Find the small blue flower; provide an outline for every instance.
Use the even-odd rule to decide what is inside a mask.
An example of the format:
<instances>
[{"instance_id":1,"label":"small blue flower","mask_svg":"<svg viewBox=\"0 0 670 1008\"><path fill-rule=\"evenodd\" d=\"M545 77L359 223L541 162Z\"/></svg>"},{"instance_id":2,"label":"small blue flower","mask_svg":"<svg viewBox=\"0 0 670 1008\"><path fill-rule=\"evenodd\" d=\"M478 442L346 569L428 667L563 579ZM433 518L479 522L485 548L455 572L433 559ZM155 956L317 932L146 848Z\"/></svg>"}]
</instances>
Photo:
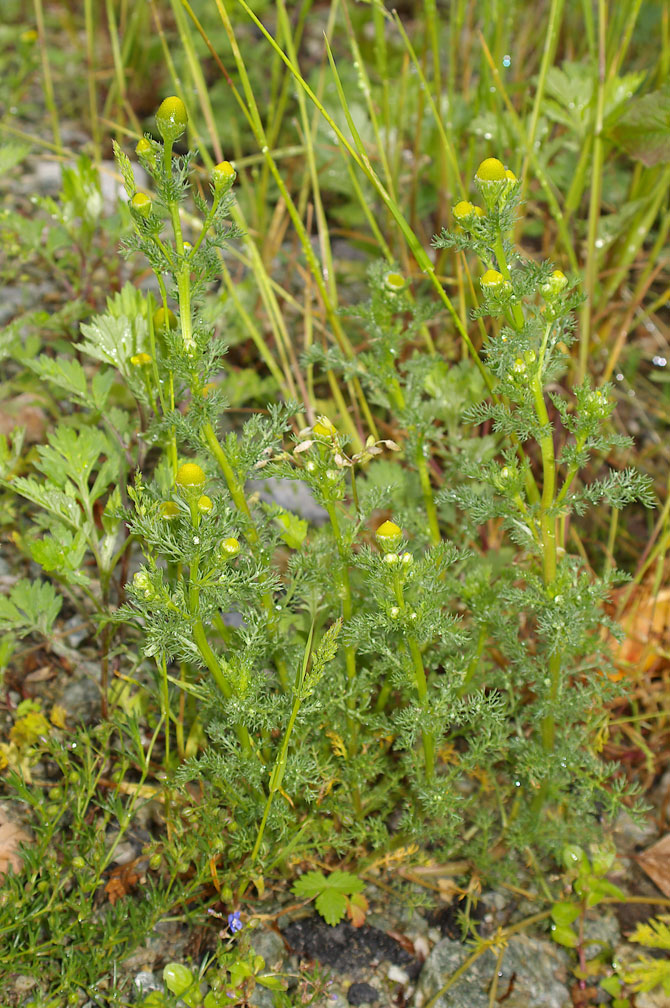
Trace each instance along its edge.
<instances>
[{"instance_id":1,"label":"small blue flower","mask_svg":"<svg viewBox=\"0 0 670 1008\"><path fill-rule=\"evenodd\" d=\"M234 933L243 929L244 926L240 919L240 911L235 911L235 912L228 914L227 921L228 919L228 926L231 932Z\"/></svg>"}]
</instances>

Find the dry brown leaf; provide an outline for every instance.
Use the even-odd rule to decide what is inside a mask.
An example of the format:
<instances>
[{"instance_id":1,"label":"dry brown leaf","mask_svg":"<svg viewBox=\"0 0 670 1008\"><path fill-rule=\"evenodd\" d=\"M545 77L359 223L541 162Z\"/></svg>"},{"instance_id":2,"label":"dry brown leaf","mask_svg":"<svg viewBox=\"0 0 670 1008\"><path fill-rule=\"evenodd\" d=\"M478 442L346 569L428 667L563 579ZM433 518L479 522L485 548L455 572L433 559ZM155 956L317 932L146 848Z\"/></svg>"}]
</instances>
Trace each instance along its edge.
<instances>
[{"instance_id":1,"label":"dry brown leaf","mask_svg":"<svg viewBox=\"0 0 670 1008\"><path fill-rule=\"evenodd\" d=\"M18 847L21 842L26 843L30 841L29 835L7 816L6 812L0 807L0 880L6 875L10 869L17 874L20 870L23 862Z\"/></svg>"},{"instance_id":2,"label":"dry brown leaf","mask_svg":"<svg viewBox=\"0 0 670 1008\"><path fill-rule=\"evenodd\" d=\"M138 871L139 863L143 859L135 859L134 861L114 867L104 888L104 890L112 906L121 898L128 894L142 879L142 872Z\"/></svg>"},{"instance_id":3,"label":"dry brown leaf","mask_svg":"<svg viewBox=\"0 0 670 1008\"><path fill-rule=\"evenodd\" d=\"M670 832L635 858L642 868L666 897L670 898Z\"/></svg>"},{"instance_id":4,"label":"dry brown leaf","mask_svg":"<svg viewBox=\"0 0 670 1008\"><path fill-rule=\"evenodd\" d=\"M614 660L620 671L619 678L636 672L640 675L650 669L655 663L660 655L670 650L670 588L663 588L659 591L653 591L649 585L643 584L632 595L619 621L626 635L622 642L611 641Z\"/></svg>"}]
</instances>

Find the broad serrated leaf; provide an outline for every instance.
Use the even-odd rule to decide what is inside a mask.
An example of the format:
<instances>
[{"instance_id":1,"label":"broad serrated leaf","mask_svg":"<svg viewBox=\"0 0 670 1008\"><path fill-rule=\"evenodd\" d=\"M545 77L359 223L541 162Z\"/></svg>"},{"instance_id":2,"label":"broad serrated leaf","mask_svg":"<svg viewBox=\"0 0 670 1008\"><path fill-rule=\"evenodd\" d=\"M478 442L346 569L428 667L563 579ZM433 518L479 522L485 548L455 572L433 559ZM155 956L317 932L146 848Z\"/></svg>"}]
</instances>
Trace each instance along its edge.
<instances>
[{"instance_id":1,"label":"broad serrated leaf","mask_svg":"<svg viewBox=\"0 0 670 1008\"><path fill-rule=\"evenodd\" d=\"M346 871L336 870L329 875L327 879L328 888L337 890L347 895L364 891L364 883L357 877Z\"/></svg>"},{"instance_id":2,"label":"broad serrated leaf","mask_svg":"<svg viewBox=\"0 0 670 1008\"><path fill-rule=\"evenodd\" d=\"M302 875L294 884L292 888L293 893L299 898L304 899L311 899L316 897L327 885L327 880L321 871L313 870Z\"/></svg>"},{"instance_id":3,"label":"broad serrated leaf","mask_svg":"<svg viewBox=\"0 0 670 1008\"><path fill-rule=\"evenodd\" d=\"M77 359L61 356L53 358L43 354L32 360L26 361L27 366L44 380L56 386L73 398L80 401L86 398L87 385L85 371Z\"/></svg>"},{"instance_id":4,"label":"broad serrated leaf","mask_svg":"<svg viewBox=\"0 0 670 1008\"><path fill-rule=\"evenodd\" d=\"M108 461L117 456L117 450L105 433L95 428L84 427L79 430L60 424L48 437L49 444L38 446L39 461L35 465L55 485L64 489L68 480L79 487L86 484L100 457L105 455ZM105 477L109 483L108 473Z\"/></svg>"},{"instance_id":5,"label":"broad serrated leaf","mask_svg":"<svg viewBox=\"0 0 670 1008\"><path fill-rule=\"evenodd\" d=\"M342 892L336 889L327 888L317 897L315 905L318 912L329 925L334 926L340 922L346 913L347 907L347 898Z\"/></svg>"},{"instance_id":6,"label":"broad serrated leaf","mask_svg":"<svg viewBox=\"0 0 670 1008\"><path fill-rule=\"evenodd\" d=\"M107 310L105 314L95 316L91 322L80 327L84 340L77 348L93 358L112 365L124 374L128 373L130 368L130 358L137 353L145 351L148 338L148 329L146 317L146 302L143 294L130 284L126 284L121 292L107 299Z\"/></svg>"},{"instance_id":7,"label":"broad serrated leaf","mask_svg":"<svg viewBox=\"0 0 670 1008\"><path fill-rule=\"evenodd\" d=\"M31 477L17 477L9 481L4 481L4 485L59 518L71 527L77 529L82 525L83 519L80 508L73 496L55 488L41 483Z\"/></svg>"},{"instance_id":8,"label":"broad serrated leaf","mask_svg":"<svg viewBox=\"0 0 670 1008\"><path fill-rule=\"evenodd\" d=\"M94 375L91 384L91 402L96 410L102 410L106 404L110 391L115 379L114 371L106 369L102 369Z\"/></svg>"},{"instance_id":9,"label":"broad serrated leaf","mask_svg":"<svg viewBox=\"0 0 670 1008\"><path fill-rule=\"evenodd\" d=\"M75 533L59 523L54 523L49 534L39 538L26 541L28 549L34 561L40 565L46 572L54 572L69 583L81 585L87 585L90 579L82 572L81 567L87 546L85 531L81 530Z\"/></svg>"},{"instance_id":10,"label":"broad serrated leaf","mask_svg":"<svg viewBox=\"0 0 670 1008\"><path fill-rule=\"evenodd\" d=\"M62 599L50 583L37 580L22 579L13 586L8 597L0 597L0 630L10 630L23 635L36 629L44 635L49 633L62 605Z\"/></svg>"},{"instance_id":11,"label":"broad serrated leaf","mask_svg":"<svg viewBox=\"0 0 670 1008\"><path fill-rule=\"evenodd\" d=\"M630 156L649 167L662 162L666 163L670 161L670 82L666 82L659 90L647 94L631 102L622 116L612 134L616 142L622 146Z\"/></svg>"}]
</instances>

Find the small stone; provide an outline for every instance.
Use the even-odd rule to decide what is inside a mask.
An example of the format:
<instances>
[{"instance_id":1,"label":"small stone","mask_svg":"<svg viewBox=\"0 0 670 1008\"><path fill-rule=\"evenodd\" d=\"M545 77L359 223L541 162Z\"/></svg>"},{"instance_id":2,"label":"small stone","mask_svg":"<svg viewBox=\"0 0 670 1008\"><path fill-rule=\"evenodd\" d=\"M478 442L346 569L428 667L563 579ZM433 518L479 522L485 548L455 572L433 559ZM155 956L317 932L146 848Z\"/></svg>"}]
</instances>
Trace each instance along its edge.
<instances>
[{"instance_id":1,"label":"small stone","mask_svg":"<svg viewBox=\"0 0 670 1008\"><path fill-rule=\"evenodd\" d=\"M510 992L504 1003L507 1008L570 1008L572 1002L568 988L568 960L565 952L552 942L516 934L509 941L499 966L496 957L490 949L482 954L447 992L435 1002L434 1008L490 1008L489 990L497 968L499 994L505 994L509 986ZM415 1003L420 1008L441 989L470 953L470 947L445 938L435 946L425 964L419 980Z\"/></svg>"},{"instance_id":2,"label":"small stone","mask_svg":"<svg viewBox=\"0 0 670 1008\"><path fill-rule=\"evenodd\" d=\"M254 953L263 957L265 964L265 969L269 971L282 964L286 955L286 949L283 941L279 935L272 931L259 928L251 934L251 943Z\"/></svg>"},{"instance_id":3,"label":"small stone","mask_svg":"<svg viewBox=\"0 0 670 1008\"><path fill-rule=\"evenodd\" d=\"M163 986L154 973L147 971L141 971L134 977L134 983L139 995L145 995L154 991L163 991Z\"/></svg>"},{"instance_id":4,"label":"small stone","mask_svg":"<svg viewBox=\"0 0 670 1008\"><path fill-rule=\"evenodd\" d=\"M391 965L388 970L387 975L388 979L393 982L405 985L409 982L409 975L405 969L395 965Z\"/></svg>"},{"instance_id":5,"label":"small stone","mask_svg":"<svg viewBox=\"0 0 670 1008\"><path fill-rule=\"evenodd\" d=\"M365 1004L371 1004L379 1000L379 992L371 985L365 982L355 982L349 988L347 994L347 1000L350 1005L357 1006Z\"/></svg>"}]
</instances>

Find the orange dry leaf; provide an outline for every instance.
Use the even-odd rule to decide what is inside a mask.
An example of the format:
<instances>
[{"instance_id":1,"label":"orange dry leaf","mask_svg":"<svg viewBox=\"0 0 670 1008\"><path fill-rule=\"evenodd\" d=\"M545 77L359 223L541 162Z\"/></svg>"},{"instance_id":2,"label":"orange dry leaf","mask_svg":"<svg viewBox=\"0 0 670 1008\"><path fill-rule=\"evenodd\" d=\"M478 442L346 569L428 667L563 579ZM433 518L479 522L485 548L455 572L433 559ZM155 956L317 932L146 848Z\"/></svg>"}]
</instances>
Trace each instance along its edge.
<instances>
[{"instance_id":1,"label":"orange dry leaf","mask_svg":"<svg viewBox=\"0 0 670 1008\"><path fill-rule=\"evenodd\" d=\"M356 893L347 899L347 914L353 926L357 928L362 926L365 922L366 913L369 908L368 902L365 896L360 893Z\"/></svg>"},{"instance_id":2,"label":"orange dry leaf","mask_svg":"<svg viewBox=\"0 0 670 1008\"><path fill-rule=\"evenodd\" d=\"M137 870L138 866L138 861L143 859L136 859L135 861L120 865L113 869L105 886L104 890L112 906L121 898L128 894L141 880L141 873Z\"/></svg>"},{"instance_id":3,"label":"orange dry leaf","mask_svg":"<svg viewBox=\"0 0 670 1008\"><path fill-rule=\"evenodd\" d=\"M670 832L635 858L642 868L666 897L670 898Z\"/></svg>"},{"instance_id":4,"label":"orange dry leaf","mask_svg":"<svg viewBox=\"0 0 670 1008\"><path fill-rule=\"evenodd\" d=\"M30 841L30 837L15 823L10 820L4 811L0 808L0 880L6 875L10 869L16 874L20 871L23 863L18 848L20 843L26 843Z\"/></svg>"},{"instance_id":5,"label":"orange dry leaf","mask_svg":"<svg viewBox=\"0 0 670 1008\"><path fill-rule=\"evenodd\" d=\"M625 611L620 617L620 622L626 636L622 642L612 641L612 652L615 663L620 671L617 679L626 676L637 677L649 671L670 649L670 588L663 588L655 593L648 584L643 584L632 594Z\"/></svg>"}]
</instances>

